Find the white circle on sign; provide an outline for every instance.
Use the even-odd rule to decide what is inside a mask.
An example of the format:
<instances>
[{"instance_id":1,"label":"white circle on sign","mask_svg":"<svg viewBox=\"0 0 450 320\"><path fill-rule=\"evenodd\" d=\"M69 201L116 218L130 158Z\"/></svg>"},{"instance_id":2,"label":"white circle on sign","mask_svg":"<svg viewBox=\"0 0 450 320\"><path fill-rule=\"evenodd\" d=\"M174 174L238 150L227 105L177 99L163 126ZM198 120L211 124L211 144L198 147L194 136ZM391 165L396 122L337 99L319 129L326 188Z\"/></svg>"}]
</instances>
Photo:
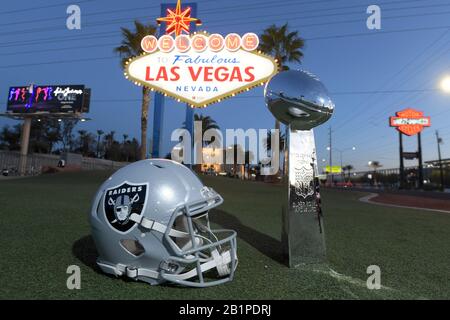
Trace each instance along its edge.
<instances>
[{"instance_id":1,"label":"white circle on sign","mask_svg":"<svg viewBox=\"0 0 450 320\"><path fill-rule=\"evenodd\" d=\"M182 53L186 52L190 49L191 41L190 37L186 35L180 35L175 38L175 46L177 50L178 51Z\"/></svg>"},{"instance_id":2,"label":"white circle on sign","mask_svg":"<svg viewBox=\"0 0 450 320\"><path fill-rule=\"evenodd\" d=\"M259 37L254 33L247 33L243 35L242 40L242 46L245 50L249 51L253 51L257 49L259 45Z\"/></svg>"},{"instance_id":3,"label":"white circle on sign","mask_svg":"<svg viewBox=\"0 0 450 320\"><path fill-rule=\"evenodd\" d=\"M171 36L168 35L164 35L159 38L158 45L161 52L167 53L173 50L175 45L175 41L174 40Z\"/></svg>"},{"instance_id":4,"label":"white circle on sign","mask_svg":"<svg viewBox=\"0 0 450 320\"><path fill-rule=\"evenodd\" d=\"M213 34L209 36L208 43L210 50L214 52L218 52L222 50L224 48L225 42L223 36L219 34Z\"/></svg>"},{"instance_id":5,"label":"white circle on sign","mask_svg":"<svg viewBox=\"0 0 450 320\"><path fill-rule=\"evenodd\" d=\"M225 38L225 46L227 50L231 52L235 52L239 50L241 48L242 42L241 36L235 33L229 33Z\"/></svg>"},{"instance_id":6,"label":"white circle on sign","mask_svg":"<svg viewBox=\"0 0 450 320\"><path fill-rule=\"evenodd\" d=\"M143 51L147 53L151 53L155 52L158 48L158 40L155 36L151 35L148 35L141 39L141 47Z\"/></svg>"},{"instance_id":7,"label":"white circle on sign","mask_svg":"<svg viewBox=\"0 0 450 320\"><path fill-rule=\"evenodd\" d=\"M202 52L206 50L208 43L208 38L205 36L201 34L197 34L193 36L191 40L191 45L193 49L197 52Z\"/></svg>"}]
</instances>

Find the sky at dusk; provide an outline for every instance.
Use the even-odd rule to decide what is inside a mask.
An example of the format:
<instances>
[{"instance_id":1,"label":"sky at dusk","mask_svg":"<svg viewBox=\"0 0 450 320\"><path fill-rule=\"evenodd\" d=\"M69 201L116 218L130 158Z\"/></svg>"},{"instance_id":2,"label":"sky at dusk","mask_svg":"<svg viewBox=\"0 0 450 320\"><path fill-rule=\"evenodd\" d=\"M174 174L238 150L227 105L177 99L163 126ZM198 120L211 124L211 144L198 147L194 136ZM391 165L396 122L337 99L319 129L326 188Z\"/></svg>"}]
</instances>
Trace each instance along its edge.
<instances>
[{"instance_id":1,"label":"sky at dusk","mask_svg":"<svg viewBox=\"0 0 450 320\"><path fill-rule=\"evenodd\" d=\"M424 161L437 159L435 130L438 129L443 140L442 153L444 158L450 158L450 96L438 90L440 78L450 73L450 0L384 1L349 0L275 1L271 0L225 1L198 0L198 16L203 22L201 29L220 34L253 32L260 34L268 25L289 23L290 30L297 31L305 40L304 57L301 64L290 64L291 68L301 68L316 74L329 90L336 106L335 113L330 121L315 129L319 163L321 167L328 162L328 132L330 125L333 131L334 163L339 165L341 149L344 164L351 164L358 170L367 170L368 161L377 160L386 168L398 167L398 133L388 126L388 117L405 108L412 107L423 111L432 118L432 127L424 130L422 137ZM0 53L0 100L4 103L0 110L5 112L8 88L15 85L40 84L83 84L92 89L90 121L78 125L77 129L115 131L120 141L122 133L139 138L141 89L125 79L120 64L120 58L112 51L121 41L120 27L132 27L135 19L145 23L155 23L155 19L160 16L160 4L176 1L112 0L75 1L35 0L31 1L9 1L1 8ZM274 118L264 105L263 88L259 87L246 93L197 111L216 120L221 128L274 128ZM168 98L165 107L163 142L163 154L170 152L170 133L181 126L185 116L185 105ZM69 4L77 4L81 7L82 30L67 30L66 25L66 9ZM366 25L366 8L372 4L380 5L382 11L381 30L369 30ZM415 151L417 141L414 137L405 139L405 151ZM0 117L0 126L16 124L13 120ZM152 130L152 119L149 120L149 134ZM406 165L415 165L407 160Z\"/></svg>"}]
</instances>

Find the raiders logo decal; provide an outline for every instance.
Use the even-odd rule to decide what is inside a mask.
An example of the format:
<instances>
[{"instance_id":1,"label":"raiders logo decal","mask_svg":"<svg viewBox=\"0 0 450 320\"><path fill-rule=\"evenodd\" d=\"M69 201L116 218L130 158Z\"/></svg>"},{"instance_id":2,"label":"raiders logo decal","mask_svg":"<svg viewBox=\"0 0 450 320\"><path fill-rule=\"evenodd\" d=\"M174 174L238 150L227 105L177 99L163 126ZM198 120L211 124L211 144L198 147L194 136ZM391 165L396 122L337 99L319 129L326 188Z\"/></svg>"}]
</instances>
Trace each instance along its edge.
<instances>
[{"instance_id":1,"label":"raiders logo decal","mask_svg":"<svg viewBox=\"0 0 450 320\"><path fill-rule=\"evenodd\" d=\"M133 184L125 181L123 184L106 190L104 201L104 210L107 220L112 227L118 231L124 233L128 231L135 226L135 222L129 220L132 213L135 213L141 215L145 209L148 189L148 184Z\"/></svg>"}]
</instances>

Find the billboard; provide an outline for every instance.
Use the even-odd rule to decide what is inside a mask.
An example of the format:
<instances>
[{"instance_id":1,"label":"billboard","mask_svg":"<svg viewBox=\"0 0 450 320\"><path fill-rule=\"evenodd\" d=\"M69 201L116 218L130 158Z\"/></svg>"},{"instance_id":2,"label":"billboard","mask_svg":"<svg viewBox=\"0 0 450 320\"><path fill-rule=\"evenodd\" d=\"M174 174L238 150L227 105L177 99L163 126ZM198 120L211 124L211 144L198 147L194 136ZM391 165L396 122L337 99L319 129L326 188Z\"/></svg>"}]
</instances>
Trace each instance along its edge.
<instances>
[{"instance_id":1,"label":"billboard","mask_svg":"<svg viewBox=\"0 0 450 320\"><path fill-rule=\"evenodd\" d=\"M33 85L29 86L9 87L7 106L7 111L14 113L33 113L40 112L63 113L84 113L89 112L90 94L90 90L83 85Z\"/></svg>"},{"instance_id":2,"label":"billboard","mask_svg":"<svg viewBox=\"0 0 450 320\"><path fill-rule=\"evenodd\" d=\"M334 173L338 174L342 173L342 167L340 166L332 166L330 171L330 167L328 164L325 169L325 172L328 173Z\"/></svg>"}]
</instances>

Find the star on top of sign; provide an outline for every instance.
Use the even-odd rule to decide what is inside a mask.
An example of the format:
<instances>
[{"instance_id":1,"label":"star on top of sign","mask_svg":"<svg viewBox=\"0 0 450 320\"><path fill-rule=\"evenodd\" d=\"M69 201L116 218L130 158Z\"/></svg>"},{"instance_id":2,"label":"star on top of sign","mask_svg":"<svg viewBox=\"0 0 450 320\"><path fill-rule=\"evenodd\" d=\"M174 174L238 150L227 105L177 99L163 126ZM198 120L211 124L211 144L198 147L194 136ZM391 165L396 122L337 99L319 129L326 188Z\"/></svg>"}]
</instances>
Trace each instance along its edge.
<instances>
[{"instance_id":1,"label":"star on top of sign","mask_svg":"<svg viewBox=\"0 0 450 320\"><path fill-rule=\"evenodd\" d=\"M178 0L175 11L169 8L167 10L167 16L156 19L159 26L162 22L166 22L167 25L166 30L166 34L171 35L169 34L175 33L176 36L180 35L184 31L189 34L190 26L190 22L195 22L197 26L201 25L201 21L199 19L191 17L191 8L189 7L181 9L181 0Z\"/></svg>"}]
</instances>

